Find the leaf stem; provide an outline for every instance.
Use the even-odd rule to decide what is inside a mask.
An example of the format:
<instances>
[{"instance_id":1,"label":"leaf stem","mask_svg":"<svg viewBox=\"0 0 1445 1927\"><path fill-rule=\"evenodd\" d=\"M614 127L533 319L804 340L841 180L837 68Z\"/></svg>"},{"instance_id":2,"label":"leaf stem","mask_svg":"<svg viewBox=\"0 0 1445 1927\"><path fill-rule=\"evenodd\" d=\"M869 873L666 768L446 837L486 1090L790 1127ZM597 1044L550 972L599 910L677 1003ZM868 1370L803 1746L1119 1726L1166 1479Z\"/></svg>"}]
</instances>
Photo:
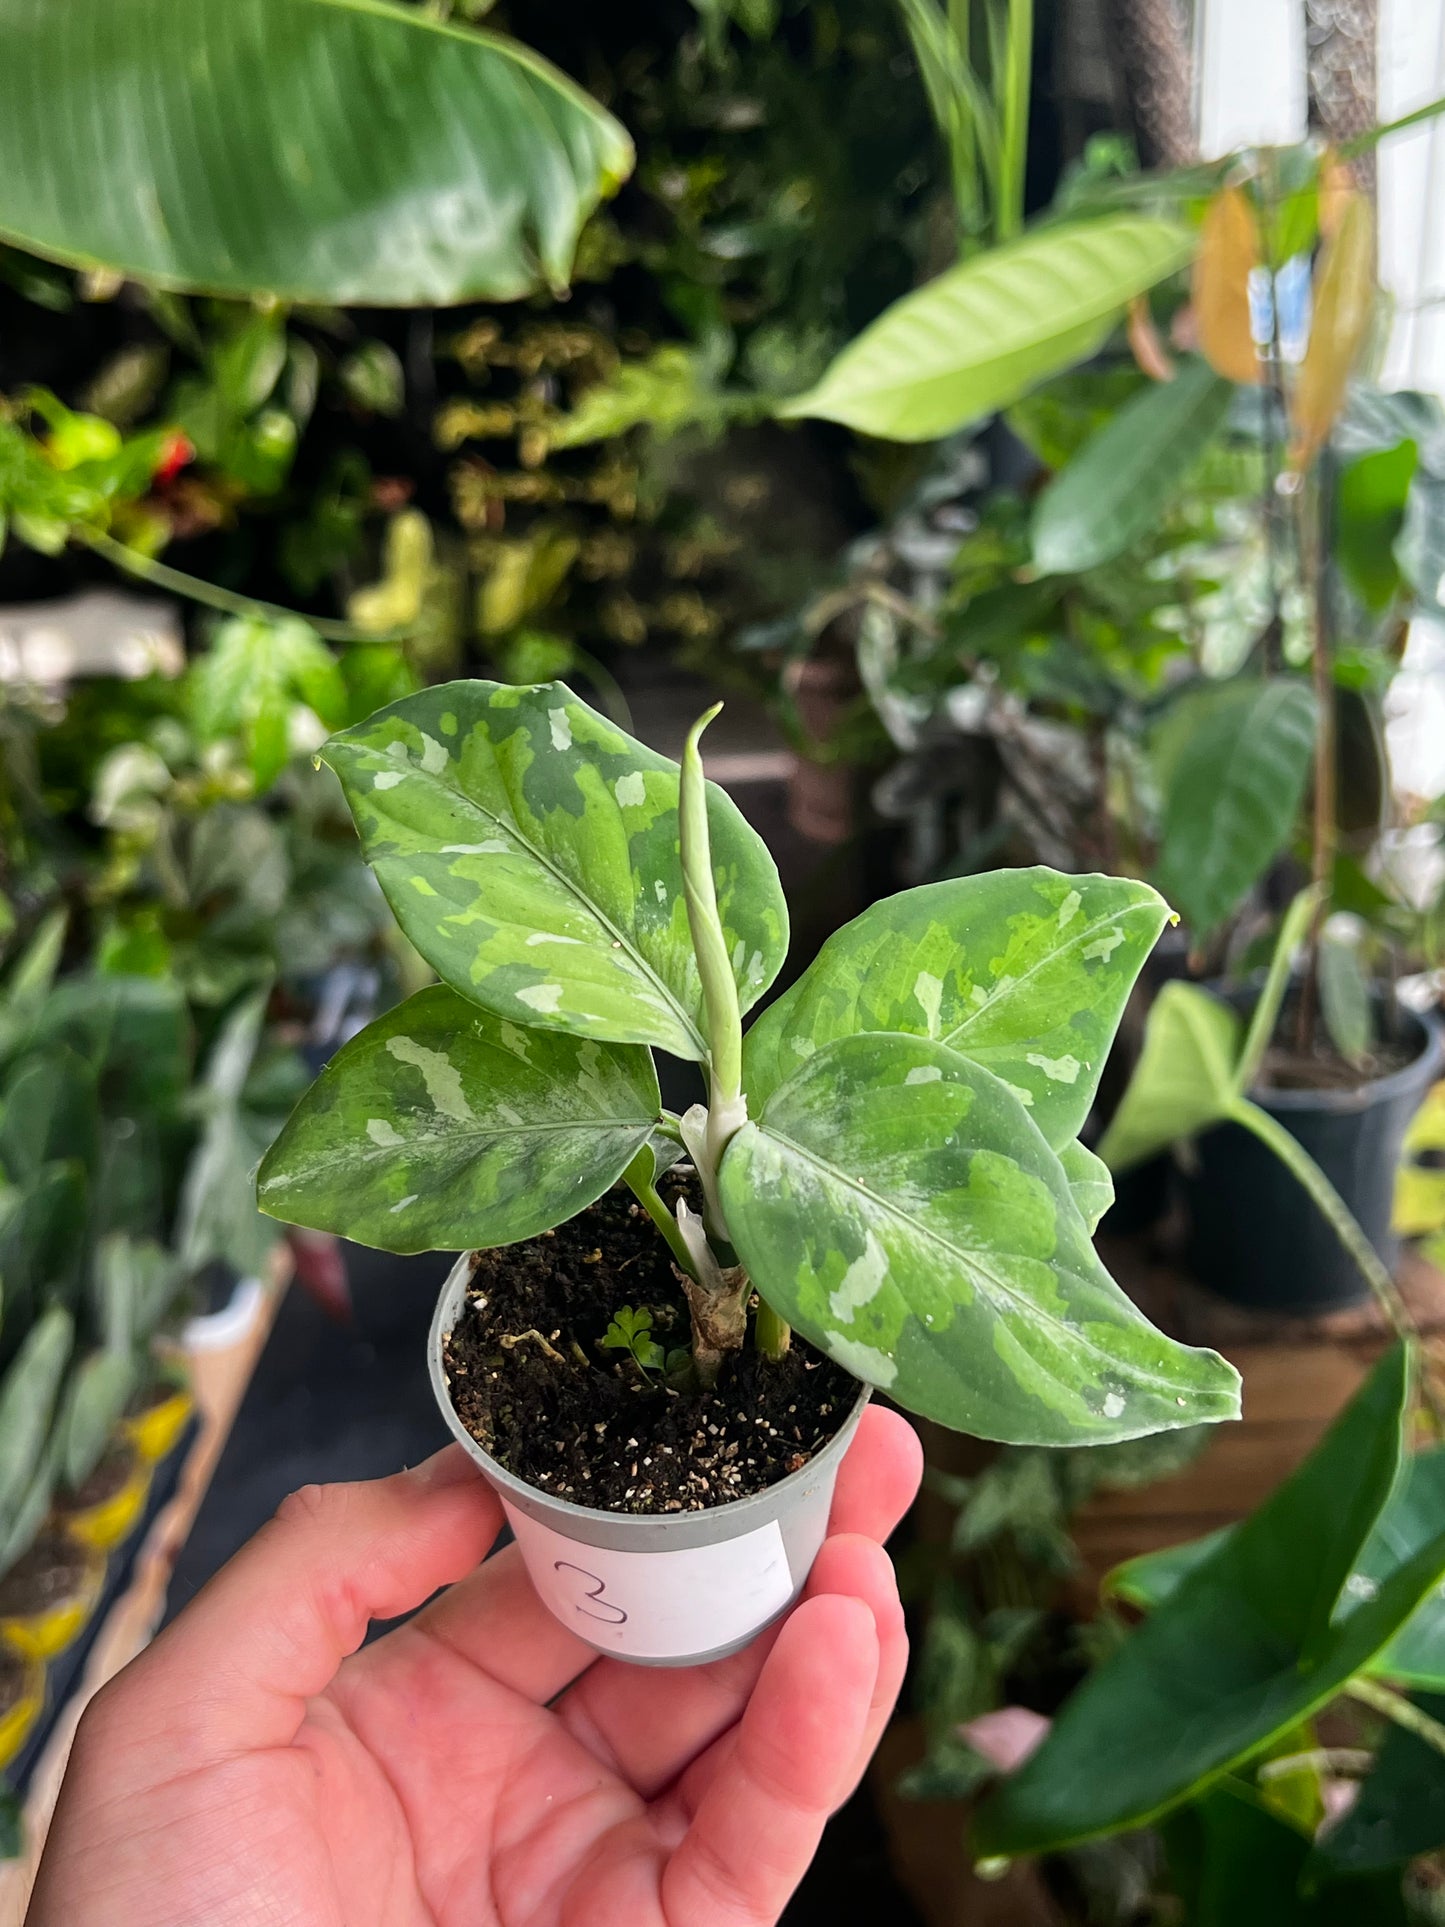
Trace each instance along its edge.
<instances>
[{"instance_id":1,"label":"leaf stem","mask_svg":"<svg viewBox=\"0 0 1445 1927\"><path fill-rule=\"evenodd\" d=\"M650 1148L644 1145L623 1173L623 1178L666 1241L677 1266L696 1281L698 1273L675 1216L657 1191L653 1178L655 1164Z\"/></svg>"},{"instance_id":2,"label":"leaf stem","mask_svg":"<svg viewBox=\"0 0 1445 1927\"><path fill-rule=\"evenodd\" d=\"M144 555L99 530L73 528L74 537L97 554L131 576L226 614L272 621L302 621L324 640L345 643L388 643L403 640L403 632L396 630L372 631L344 621L308 615L211 584Z\"/></svg>"},{"instance_id":3,"label":"leaf stem","mask_svg":"<svg viewBox=\"0 0 1445 1927\"><path fill-rule=\"evenodd\" d=\"M1249 1131L1278 1157L1310 1196L1364 1276L1394 1334L1407 1342L1417 1336L1415 1325L1391 1275L1330 1180L1304 1148L1277 1119L1242 1095L1233 1103L1228 1116Z\"/></svg>"},{"instance_id":4,"label":"leaf stem","mask_svg":"<svg viewBox=\"0 0 1445 1927\"><path fill-rule=\"evenodd\" d=\"M708 829L706 787L699 745L702 732L723 707L719 702L698 719L689 734L682 758L679 803L679 835L686 910L703 991L709 1058L710 1110L739 1098L741 1093L742 1033L737 990L717 907Z\"/></svg>"},{"instance_id":5,"label":"leaf stem","mask_svg":"<svg viewBox=\"0 0 1445 1927\"><path fill-rule=\"evenodd\" d=\"M1445 1727L1404 1696L1376 1680L1358 1677L1349 1682L1343 1690L1348 1696L1378 1712L1440 1754L1445 1757Z\"/></svg>"},{"instance_id":6,"label":"leaf stem","mask_svg":"<svg viewBox=\"0 0 1445 1927\"><path fill-rule=\"evenodd\" d=\"M760 1297L754 1322L754 1341L758 1349L764 1356L778 1360L788 1352L791 1339L791 1327L772 1308L765 1300Z\"/></svg>"},{"instance_id":7,"label":"leaf stem","mask_svg":"<svg viewBox=\"0 0 1445 1927\"><path fill-rule=\"evenodd\" d=\"M1033 35L1033 0L1008 0L1000 119L1001 130L995 226L996 241L1005 243L1022 230L1023 222Z\"/></svg>"}]
</instances>

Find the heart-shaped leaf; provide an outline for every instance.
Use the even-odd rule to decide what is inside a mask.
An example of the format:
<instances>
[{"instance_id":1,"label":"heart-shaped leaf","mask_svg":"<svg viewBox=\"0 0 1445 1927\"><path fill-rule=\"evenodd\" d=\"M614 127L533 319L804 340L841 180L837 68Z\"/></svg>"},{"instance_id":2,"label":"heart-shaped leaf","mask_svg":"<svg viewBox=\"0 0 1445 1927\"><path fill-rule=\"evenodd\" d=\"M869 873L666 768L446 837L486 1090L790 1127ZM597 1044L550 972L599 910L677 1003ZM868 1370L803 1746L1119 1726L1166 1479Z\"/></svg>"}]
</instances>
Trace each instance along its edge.
<instances>
[{"instance_id":1,"label":"heart-shaped leaf","mask_svg":"<svg viewBox=\"0 0 1445 1927\"><path fill-rule=\"evenodd\" d=\"M1151 1822L1201 1791L1322 1707L1374 1659L1445 1573L1445 1529L1437 1534L1343 1618L1337 1607L1398 1476L1410 1384L1409 1354L1399 1346L1387 1355L1309 1459L1251 1516L1180 1580L1171 1595L1068 1701L1039 1751L992 1795L976 1816L975 1848L981 1853L1010 1855L1044 1851Z\"/></svg>"},{"instance_id":2,"label":"heart-shaped leaf","mask_svg":"<svg viewBox=\"0 0 1445 1927\"><path fill-rule=\"evenodd\" d=\"M935 439L1012 402L1045 377L1087 357L1098 347L1129 300L1186 263L1195 245L1190 230L1148 215L1125 213L1040 229L964 262L899 300L842 350L813 389L778 409L784 417L822 416L870 434L909 442Z\"/></svg>"},{"instance_id":3,"label":"heart-shaped leaf","mask_svg":"<svg viewBox=\"0 0 1445 1927\"><path fill-rule=\"evenodd\" d=\"M1161 778L1164 795L1157 880L1161 889L1181 911L1197 937L1206 935L1231 914L1290 838L1309 769L1315 740L1316 708L1313 692L1305 681L1281 677L1267 680L1244 678L1195 690L1175 705L1160 739Z\"/></svg>"},{"instance_id":4,"label":"heart-shaped leaf","mask_svg":"<svg viewBox=\"0 0 1445 1927\"><path fill-rule=\"evenodd\" d=\"M1150 1009L1140 1060L1098 1149L1101 1157L1115 1174L1166 1148L1176 1140L1197 1134L1227 1117L1236 1100L1234 1073L1240 1046L1240 1025L1235 1013L1196 985L1174 980L1164 985Z\"/></svg>"},{"instance_id":5,"label":"heart-shaped leaf","mask_svg":"<svg viewBox=\"0 0 1445 1927\"><path fill-rule=\"evenodd\" d=\"M1193 358L1167 383L1151 383L1121 407L1039 495L1032 517L1033 566L1047 574L1079 573L1114 559L1160 522L1191 470L1224 425L1233 392L1232 384L1220 379L1205 362Z\"/></svg>"},{"instance_id":6,"label":"heart-shaped leaf","mask_svg":"<svg viewBox=\"0 0 1445 1927\"><path fill-rule=\"evenodd\" d=\"M1092 1103L1105 1059L1132 984L1171 913L1157 893L1142 883L1101 875L1071 876L1038 867L954 879L907 890L873 906L830 938L802 978L760 1018L745 1040L744 1084L754 1110L820 1046L857 1032L890 1031L934 1037L987 1068L1013 1087L1050 1144L1059 1149L1078 1135Z\"/></svg>"},{"instance_id":7,"label":"heart-shaped leaf","mask_svg":"<svg viewBox=\"0 0 1445 1927\"><path fill-rule=\"evenodd\" d=\"M107 1351L93 1351L72 1367L58 1418L59 1470L65 1484L73 1490L81 1485L100 1462L139 1378L138 1366L134 1355Z\"/></svg>"},{"instance_id":8,"label":"heart-shaped leaf","mask_svg":"<svg viewBox=\"0 0 1445 1927\"><path fill-rule=\"evenodd\" d=\"M1431 1541L1445 1518L1445 1446L1414 1454L1389 1502L1377 1520L1340 1595L1335 1617L1340 1620L1377 1594L1381 1585ZM1375 1658L1368 1669L1405 1686L1445 1694L1445 1592L1434 1590ZM1105 1577L1104 1590L1144 1610L1153 1610L1173 1595L1182 1581L1237 1530L1227 1526L1201 1538L1127 1560Z\"/></svg>"},{"instance_id":9,"label":"heart-shaped leaf","mask_svg":"<svg viewBox=\"0 0 1445 1927\"><path fill-rule=\"evenodd\" d=\"M721 1188L730 1235L755 1285L769 1304L835 1360L911 1409L977 1436L1031 1444L1098 1443L1237 1415L1237 1374L1216 1354L1180 1347L1152 1327L1111 1280L1094 1250L1061 1165L1014 1091L983 1067L928 1039L865 1033L819 1049L731 1142L722 1163Z\"/></svg>"},{"instance_id":10,"label":"heart-shaped leaf","mask_svg":"<svg viewBox=\"0 0 1445 1927\"><path fill-rule=\"evenodd\" d=\"M565 283L582 222L630 171L632 150L624 129L561 74L518 44L380 0L197 0L180 12L167 0L0 0L0 176L6 179L4 237L34 252L78 266L104 265L164 286L338 304L437 305L473 298L516 299L542 282Z\"/></svg>"},{"instance_id":11,"label":"heart-shaped leaf","mask_svg":"<svg viewBox=\"0 0 1445 1927\"><path fill-rule=\"evenodd\" d=\"M464 996L514 1023L613 1041L655 1045L685 1059L705 1056L701 988L688 927L678 846L679 766L632 739L557 683L524 688L476 680L443 685L406 698L331 740L321 753L341 778L368 857L406 934L443 980ZM731 801L709 784L708 822L719 910L744 1011L771 982L787 950L787 912L773 860Z\"/></svg>"},{"instance_id":12,"label":"heart-shaped leaf","mask_svg":"<svg viewBox=\"0 0 1445 1927\"><path fill-rule=\"evenodd\" d=\"M361 1032L333 1058L297 1108L259 1168L258 1198L269 1215L398 1253L515 1243L570 1218L606 1191L649 1137L661 1105L651 1060L645 1050L519 1028L436 986L415 995Z\"/></svg>"}]
</instances>

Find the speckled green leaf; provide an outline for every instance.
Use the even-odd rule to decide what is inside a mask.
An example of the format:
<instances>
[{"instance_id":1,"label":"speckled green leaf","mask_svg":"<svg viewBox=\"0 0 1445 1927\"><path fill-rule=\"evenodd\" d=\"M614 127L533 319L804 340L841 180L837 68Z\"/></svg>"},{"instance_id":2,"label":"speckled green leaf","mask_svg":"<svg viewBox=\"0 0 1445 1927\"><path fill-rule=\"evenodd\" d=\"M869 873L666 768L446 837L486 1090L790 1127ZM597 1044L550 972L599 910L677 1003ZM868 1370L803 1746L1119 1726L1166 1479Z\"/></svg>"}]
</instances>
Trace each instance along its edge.
<instances>
[{"instance_id":1,"label":"speckled green leaf","mask_svg":"<svg viewBox=\"0 0 1445 1927\"><path fill-rule=\"evenodd\" d=\"M572 1217L611 1186L648 1136L659 1115L659 1094L651 1060L644 1050L519 1028L436 986L415 995L361 1032L334 1057L298 1106L260 1166L257 1198L269 1215L396 1252L484 1247L522 1240Z\"/></svg>"},{"instance_id":2,"label":"speckled green leaf","mask_svg":"<svg viewBox=\"0 0 1445 1927\"><path fill-rule=\"evenodd\" d=\"M442 979L472 1001L517 1023L613 1041L655 1045L683 1058L703 1057L702 1000L683 899L677 823L678 765L639 744L556 683L524 688L475 680L444 685L404 699L330 741L322 753L341 778L372 864L403 929ZM708 785L708 818L719 909L744 1011L772 981L787 950L787 913L775 867L762 842L722 791Z\"/></svg>"},{"instance_id":3,"label":"speckled green leaf","mask_svg":"<svg viewBox=\"0 0 1445 1927\"><path fill-rule=\"evenodd\" d=\"M1074 1201L1089 1230L1093 1232L1114 1201L1115 1193L1111 1174L1107 1165L1093 1152L1076 1140L1062 1147L1058 1155Z\"/></svg>"},{"instance_id":4,"label":"speckled green leaf","mask_svg":"<svg viewBox=\"0 0 1445 1927\"><path fill-rule=\"evenodd\" d=\"M1347 1613L1340 1610L1361 1552L1397 1484L1410 1386L1409 1358L1399 1347L1389 1353L1310 1457L1258 1510L1179 1581L1169 1598L1070 1698L1040 1749L987 1800L976 1816L973 1844L978 1854L1033 1854L1150 1822L1203 1791L1323 1707L1375 1658L1445 1572L1445 1532L1437 1519L1435 1535Z\"/></svg>"},{"instance_id":5,"label":"speckled green leaf","mask_svg":"<svg viewBox=\"0 0 1445 1927\"><path fill-rule=\"evenodd\" d=\"M1096 1254L1060 1163L1015 1093L988 1071L933 1040L868 1033L824 1045L731 1142L721 1169L723 1202L732 1239L758 1290L779 1313L840 1363L911 1409L976 1435L1018 1443L1062 1445L1116 1440L1238 1414L1238 1376L1216 1354L1183 1348L1154 1330L1113 1282Z\"/></svg>"},{"instance_id":6,"label":"speckled green leaf","mask_svg":"<svg viewBox=\"0 0 1445 1927\"><path fill-rule=\"evenodd\" d=\"M1128 993L1170 914L1167 905L1147 884L1101 875L1070 876L1038 866L923 885L876 904L830 938L809 970L759 1021L746 1040L744 1083L755 1114L772 1091L818 1047L856 1032L891 1031L934 1037L986 1067L1013 1087L1055 1150L1075 1138L1086 1117Z\"/></svg>"}]
</instances>

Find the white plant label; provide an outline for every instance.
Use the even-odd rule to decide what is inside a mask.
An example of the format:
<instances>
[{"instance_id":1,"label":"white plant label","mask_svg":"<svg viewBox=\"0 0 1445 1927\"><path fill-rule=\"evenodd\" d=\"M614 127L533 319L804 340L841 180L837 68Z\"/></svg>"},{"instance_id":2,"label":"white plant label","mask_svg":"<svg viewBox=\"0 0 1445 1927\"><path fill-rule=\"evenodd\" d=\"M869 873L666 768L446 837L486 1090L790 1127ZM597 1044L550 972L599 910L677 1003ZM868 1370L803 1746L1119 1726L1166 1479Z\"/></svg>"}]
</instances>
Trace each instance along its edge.
<instances>
[{"instance_id":1,"label":"white plant label","mask_svg":"<svg viewBox=\"0 0 1445 1927\"><path fill-rule=\"evenodd\" d=\"M743 1640L788 1605L794 1587L781 1532L776 1520L727 1542L663 1552L617 1551L581 1544L504 1505L535 1590L555 1616L595 1646L635 1659L677 1659Z\"/></svg>"}]
</instances>

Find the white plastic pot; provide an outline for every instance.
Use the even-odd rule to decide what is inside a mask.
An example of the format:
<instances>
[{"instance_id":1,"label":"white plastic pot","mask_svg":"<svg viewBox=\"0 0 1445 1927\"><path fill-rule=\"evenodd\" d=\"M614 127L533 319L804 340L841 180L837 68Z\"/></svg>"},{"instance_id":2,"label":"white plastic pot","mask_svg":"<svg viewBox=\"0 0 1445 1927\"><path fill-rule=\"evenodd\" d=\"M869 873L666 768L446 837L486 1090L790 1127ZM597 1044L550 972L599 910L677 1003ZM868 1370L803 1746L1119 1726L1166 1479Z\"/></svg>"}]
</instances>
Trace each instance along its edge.
<instances>
[{"instance_id":1,"label":"white plastic pot","mask_svg":"<svg viewBox=\"0 0 1445 1927\"><path fill-rule=\"evenodd\" d=\"M723 1657L745 1646L798 1598L825 1536L837 1472L870 1395L865 1385L841 1430L805 1466L765 1491L702 1511L645 1515L617 1513L569 1503L526 1484L495 1461L465 1429L451 1401L444 1365L445 1344L463 1309L471 1272L471 1254L462 1254L441 1291L428 1342L433 1391L449 1428L496 1489L538 1596L559 1621L598 1652L646 1665L691 1665Z\"/></svg>"}]
</instances>

